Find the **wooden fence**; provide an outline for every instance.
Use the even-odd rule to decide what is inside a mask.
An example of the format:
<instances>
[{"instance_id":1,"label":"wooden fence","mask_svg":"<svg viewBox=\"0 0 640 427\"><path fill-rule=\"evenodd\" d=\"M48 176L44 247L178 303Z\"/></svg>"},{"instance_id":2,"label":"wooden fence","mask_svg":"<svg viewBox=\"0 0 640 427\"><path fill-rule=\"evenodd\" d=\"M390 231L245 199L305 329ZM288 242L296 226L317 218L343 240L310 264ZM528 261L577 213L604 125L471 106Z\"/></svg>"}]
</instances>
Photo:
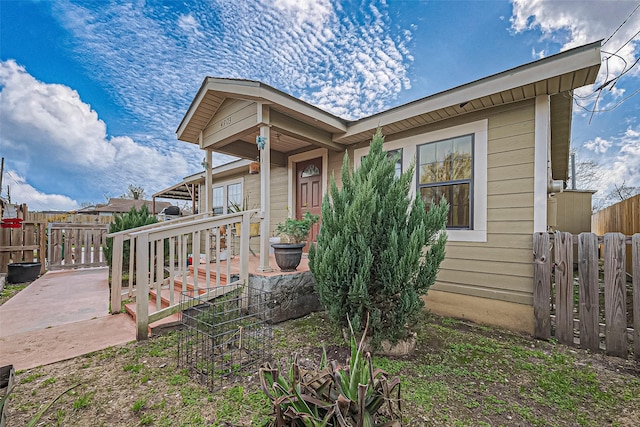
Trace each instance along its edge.
<instances>
[{"instance_id":1,"label":"wooden fence","mask_svg":"<svg viewBox=\"0 0 640 427\"><path fill-rule=\"evenodd\" d=\"M628 358L629 340L633 341L633 354L640 360L640 233L629 237L619 233L608 233L603 237L590 233L582 233L577 236L562 232L553 233L535 233L533 237L534 261L534 295L535 337L548 340L552 333L552 326L559 342L595 351L600 350L603 343L606 353L613 355ZM632 273L629 281L625 269L625 250L628 245L632 253ZM577 275L574 265L573 246L578 244ZM602 250L603 260L598 256ZM602 344L600 336L605 336Z\"/></svg>"},{"instance_id":2,"label":"wooden fence","mask_svg":"<svg viewBox=\"0 0 640 427\"><path fill-rule=\"evenodd\" d=\"M106 243L106 235L108 231L108 225L94 224L50 223L48 226L48 257L50 270L86 267L108 266L107 261L102 249Z\"/></svg>"},{"instance_id":3,"label":"wooden fence","mask_svg":"<svg viewBox=\"0 0 640 427\"><path fill-rule=\"evenodd\" d=\"M64 223L87 224L108 224L113 222L113 215L94 215L82 214L60 213L27 212L26 218L31 221L36 221L48 223Z\"/></svg>"},{"instance_id":4,"label":"wooden fence","mask_svg":"<svg viewBox=\"0 0 640 427\"><path fill-rule=\"evenodd\" d=\"M618 232L629 236L640 232L640 194L639 194L595 213L591 218L591 231L599 235L603 235L612 232ZM631 275L631 248L627 246L627 272Z\"/></svg>"},{"instance_id":5,"label":"wooden fence","mask_svg":"<svg viewBox=\"0 0 640 427\"><path fill-rule=\"evenodd\" d=\"M9 262L41 262L41 275L45 270L46 229L44 223L31 221L23 221L20 228L0 228L0 273L7 273L8 267Z\"/></svg>"}]
</instances>

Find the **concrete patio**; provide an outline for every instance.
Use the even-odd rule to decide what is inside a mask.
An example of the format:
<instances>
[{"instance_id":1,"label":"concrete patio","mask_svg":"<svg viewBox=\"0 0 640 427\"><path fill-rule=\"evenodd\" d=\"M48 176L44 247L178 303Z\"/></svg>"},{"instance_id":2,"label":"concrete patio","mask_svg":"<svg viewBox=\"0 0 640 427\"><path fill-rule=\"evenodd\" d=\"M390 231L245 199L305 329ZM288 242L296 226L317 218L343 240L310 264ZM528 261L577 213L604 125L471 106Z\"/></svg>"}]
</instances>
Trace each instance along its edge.
<instances>
[{"instance_id":1,"label":"concrete patio","mask_svg":"<svg viewBox=\"0 0 640 427\"><path fill-rule=\"evenodd\" d=\"M95 351L135 340L136 334L135 324L132 318L126 314L109 315L108 267L65 271L47 272L0 307L0 367L12 363L16 369L23 370L72 358Z\"/></svg>"}]
</instances>

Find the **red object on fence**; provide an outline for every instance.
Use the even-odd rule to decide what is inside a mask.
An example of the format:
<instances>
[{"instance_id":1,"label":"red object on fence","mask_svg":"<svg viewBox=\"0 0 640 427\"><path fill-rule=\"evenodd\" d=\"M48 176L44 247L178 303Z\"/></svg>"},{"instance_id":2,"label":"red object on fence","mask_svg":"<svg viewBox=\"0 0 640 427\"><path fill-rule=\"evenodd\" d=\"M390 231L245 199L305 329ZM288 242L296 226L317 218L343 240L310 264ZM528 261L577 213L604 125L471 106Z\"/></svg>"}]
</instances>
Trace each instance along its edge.
<instances>
[{"instance_id":1,"label":"red object on fence","mask_svg":"<svg viewBox=\"0 0 640 427\"><path fill-rule=\"evenodd\" d=\"M0 224L1 228L21 228L21 224L23 220L19 218L4 218Z\"/></svg>"}]
</instances>

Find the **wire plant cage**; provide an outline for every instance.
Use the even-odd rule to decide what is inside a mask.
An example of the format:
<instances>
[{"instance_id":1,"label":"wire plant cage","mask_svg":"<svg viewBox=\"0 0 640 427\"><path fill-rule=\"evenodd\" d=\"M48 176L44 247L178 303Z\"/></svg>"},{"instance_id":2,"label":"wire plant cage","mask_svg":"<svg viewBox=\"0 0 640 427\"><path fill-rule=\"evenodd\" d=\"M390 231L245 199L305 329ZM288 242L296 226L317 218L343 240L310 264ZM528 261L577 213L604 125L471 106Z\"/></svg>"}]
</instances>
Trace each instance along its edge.
<instances>
[{"instance_id":1,"label":"wire plant cage","mask_svg":"<svg viewBox=\"0 0 640 427\"><path fill-rule=\"evenodd\" d=\"M269 307L270 293L262 290L241 285L230 285L217 288L213 299L205 300L201 294L196 294L192 291L183 292L181 300L192 307L182 311L178 342L178 366L189 371L190 375L213 391L238 380L242 377L254 373L261 364L271 359L273 338L272 311Z\"/></svg>"}]
</instances>

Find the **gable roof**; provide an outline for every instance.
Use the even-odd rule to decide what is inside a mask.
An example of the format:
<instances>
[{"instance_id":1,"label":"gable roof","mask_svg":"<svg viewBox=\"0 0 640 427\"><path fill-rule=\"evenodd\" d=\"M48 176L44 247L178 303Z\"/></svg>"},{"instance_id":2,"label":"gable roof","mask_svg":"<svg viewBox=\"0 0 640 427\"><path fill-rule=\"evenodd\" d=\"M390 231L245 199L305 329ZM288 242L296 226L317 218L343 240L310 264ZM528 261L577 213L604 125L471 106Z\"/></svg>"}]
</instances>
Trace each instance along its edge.
<instances>
[{"instance_id":1,"label":"gable roof","mask_svg":"<svg viewBox=\"0 0 640 427\"><path fill-rule=\"evenodd\" d=\"M240 157L255 158L257 150L254 142L261 124L272 126L271 161L285 164L287 155L321 146L334 151L342 151L348 146L369 140L377 127L381 126L386 137L391 140L392 135L422 127L447 119L498 106L535 98L542 95L551 96L552 151L553 173L554 179L566 179L571 125L572 90L595 82L601 63L600 52L601 40L526 64L356 120L348 121L258 81L206 77L176 132L179 140L197 144L201 133L212 121L226 100L245 100L268 106L270 118L265 120L258 104L257 119L237 128L224 139L208 148Z\"/></svg>"},{"instance_id":2,"label":"gable roof","mask_svg":"<svg viewBox=\"0 0 640 427\"><path fill-rule=\"evenodd\" d=\"M76 211L78 213L125 213L130 211L132 207L134 207L139 210L145 204L153 215L152 208L153 202L149 200L139 200L119 198L110 198L108 204L100 204L83 208ZM171 202L156 202L156 214L166 207L171 206Z\"/></svg>"}]
</instances>

